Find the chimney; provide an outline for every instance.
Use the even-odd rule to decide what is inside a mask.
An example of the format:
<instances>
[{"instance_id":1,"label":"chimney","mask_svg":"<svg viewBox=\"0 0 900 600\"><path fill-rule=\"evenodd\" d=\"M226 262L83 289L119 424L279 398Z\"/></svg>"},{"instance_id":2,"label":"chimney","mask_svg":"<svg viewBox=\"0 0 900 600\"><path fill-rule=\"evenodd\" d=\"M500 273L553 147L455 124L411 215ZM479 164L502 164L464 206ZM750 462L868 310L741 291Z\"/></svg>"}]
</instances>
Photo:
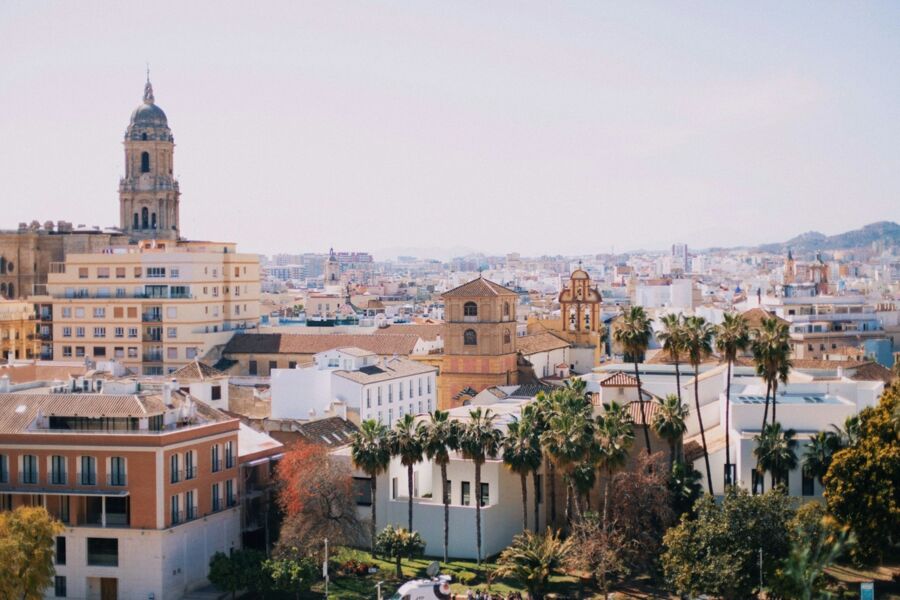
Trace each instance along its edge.
<instances>
[{"instance_id":1,"label":"chimney","mask_svg":"<svg viewBox=\"0 0 900 600\"><path fill-rule=\"evenodd\" d=\"M10 380L8 375L0 376L0 393L9 393L10 389Z\"/></svg>"}]
</instances>

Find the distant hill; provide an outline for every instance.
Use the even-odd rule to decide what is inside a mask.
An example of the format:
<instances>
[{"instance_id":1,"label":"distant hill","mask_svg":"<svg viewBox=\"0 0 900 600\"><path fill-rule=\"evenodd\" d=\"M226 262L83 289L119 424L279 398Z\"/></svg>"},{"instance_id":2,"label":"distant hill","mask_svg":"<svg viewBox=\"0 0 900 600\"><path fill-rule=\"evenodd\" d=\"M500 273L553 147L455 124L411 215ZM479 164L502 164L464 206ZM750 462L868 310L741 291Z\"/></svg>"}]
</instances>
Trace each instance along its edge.
<instances>
[{"instance_id":1,"label":"distant hill","mask_svg":"<svg viewBox=\"0 0 900 600\"><path fill-rule=\"evenodd\" d=\"M832 250L856 248L869 246L874 242L882 240L888 245L900 245L900 225L894 222L882 221L867 225L859 229L829 236L813 231L801 234L783 243L766 244L758 246L758 250L765 252L779 253L784 252L789 248L798 253L811 252L818 250Z\"/></svg>"}]
</instances>

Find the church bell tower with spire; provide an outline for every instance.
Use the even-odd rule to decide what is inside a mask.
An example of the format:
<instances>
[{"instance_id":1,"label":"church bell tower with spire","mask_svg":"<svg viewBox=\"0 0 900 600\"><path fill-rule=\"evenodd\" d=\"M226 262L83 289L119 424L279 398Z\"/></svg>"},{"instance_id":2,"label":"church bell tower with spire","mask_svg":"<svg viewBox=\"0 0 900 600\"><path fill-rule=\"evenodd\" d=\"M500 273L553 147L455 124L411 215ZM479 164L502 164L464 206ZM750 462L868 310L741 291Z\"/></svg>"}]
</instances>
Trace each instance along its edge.
<instances>
[{"instance_id":1,"label":"church bell tower with spire","mask_svg":"<svg viewBox=\"0 0 900 600\"><path fill-rule=\"evenodd\" d=\"M124 139L125 159L125 175L120 181L119 189L120 203L120 228L134 240L151 239L178 240L179 236L179 185L173 174L174 139L163 110L156 105L148 70L142 104L133 111Z\"/></svg>"}]
</instances>

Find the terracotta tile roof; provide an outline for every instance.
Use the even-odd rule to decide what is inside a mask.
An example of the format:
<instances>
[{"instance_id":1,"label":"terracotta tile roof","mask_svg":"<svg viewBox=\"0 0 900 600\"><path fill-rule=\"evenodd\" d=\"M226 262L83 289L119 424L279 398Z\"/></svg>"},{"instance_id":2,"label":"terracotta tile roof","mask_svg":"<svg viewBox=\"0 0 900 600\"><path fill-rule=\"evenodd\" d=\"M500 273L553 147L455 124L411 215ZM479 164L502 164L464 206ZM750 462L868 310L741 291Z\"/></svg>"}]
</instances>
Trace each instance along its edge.
<instances>
[{"instance_id":1,"label":"terracotta tile roof","mask_svg":"<svg viewBox=\"0 0 900 600\"><path fill-rule=\"evenodd\" d=\"M525 356L542 352L548 352L554 350L565 348L570 346L569 342L560 338L552 333L548 332L541 332L516 338L516 346L519 352Z\"/></svg>"},{"instance_id":2,"label":"terracotta tile roof","mask_svg":"<svg viewBox=\"0 0 900 600\"><path fill-rule=\"evenodd\" d=\"M851 369L857 368L870 362L866 361L838 360L840 361L817 359L792 359L794 369L814 369L833 370L838 368Z\"/></svg>"},{"instance_id":3,"label":"terracotta tile roof","mask_svg":"<svg viewBox=\"0 0 900 600\"><path fill-rule=\"evenodd\" d=\"M764 309L757 307L758 308L753 308L743 312L742 315L751 329L761 327L763 319L775 317L781 324L788 324L789 322Z\"/></svg>"},{"instance_id":4,"label":"terracotta tile roof","mask_svg":"<svg viewBox=\"0 0 900 600\"><path fill-rule=\"evenodd\" d=\"M643 425L645 424L641 417L640 403L637 401L628 402L626 409L634 423L638 425ZM648 423L652 424L653 420L659 409L658 403L652 400L645 399L644 404L644 410Z\"/></svg>"},{"instance_id":5,"label":"terracotta tile roof","mask_svg":"<svg viewBox=\"0 0 900 600\"><path fill-rule=\"evenodd\" d=\"M439 337L443 337L444 325L439 322L434 324L393 324L375 331L375 335L398 334L412 334L417 335L422 339L426 341L435 341Z\"/></svg>"},{"instance_id":6,"label":"terracotta tile roof","mask_svg":"<svg viewBox=\"0 0 900 600\"><path fill-rule=\"evenodd\" d=\"M39 412L46 416L139 417L161 414L165 409L160 397L152 395L62 394L42 394L13 393L0 395L0 433L14 433L24 431L34 420Z\"/></svg>"},{"instance_id":7,"label":"terracotta tile roof","mask_svg":"<svg viewBox=\"0 0 900 600\"><path fill-rule=\"evenodd\" d=\"M345 446L350 443L352 435L358 431L358 427L353 423L340 417L331 417L297 424L293 428L300 438L315 444L320 444L335 447Z\"/></svg>"},{"instance_id":8,"label":"terracotta tile roof","mask_svg":"<svg viewBox=\"0 0 900 600\"><path fill-rule=\"evenodd\" d=\"M467 297L484 297L507 296L518 296L517 292L481 277L475 279L443 293L440 298Z\"/></svg>"},{"instance_id":9,"label":"terracotta tile roof","mask_svg":"<svg viewBox=\"0 0 900 600\"><path fill-rule=\"evenodd\" d=\"M376 354L374 352L354 347L343 347L335 349L341 352L350 356L359 357L373 356Z\"/></svg>"},{"instance_id":10,"label":"terracotta tile roof","mask_svg":"<svg viewBox=\"0 0 900 600\"><path fill-rule=\"evenodd\" d=\"M876 362L868 362L854 369L854 373L849 378L858 381L881 381L887 384L891 384L894 379L894 375L891 370Z\"/></svg>"},{"instance_id":11,"label":"terracotta tile roof","mask_svg":"<svg viewBox=\"0 0 900 600\"><path fill-rule=\"evenodd\" d=\"M67 381L70 377L78 377L85 374L88 369L84 364L59 365L59 364L48 365L36 363L29 364L17 364L13 365L7 364L0 365L0 376L8 376L11 384L25 383L36 381L49 381L56 380Z\"/></svg>"},{"instance_id":12,"label":"terracotta tile roof","mask_svg":"<svg viewBox=\"0 0 900 600\"><path fill-rule=\"evenodd\" d=\"M541 392L548 394L554 390L559 389L557 386L542 384L526 384L520 386L510 393L508 397L515 398L532 398L536 396Z\"/></svg>"},{"instance_id":13,"label":"terracotta tile roof","mask_svg":"<svg viewBox=\"0 0 900 600\"><path fill-rule=\"evenodd\" d=\"M196 360L182 367L173 373L171 377L180 381L203 381L209 378L217 378L225 376L223 372L213 367L200 362L197 360Z\"/></svg>"},{"instance_id":14,"label":"terracotta tile roof","mask_svg":"<svg viewBox=\"0 0 900 600\"><path fill-rule=\"evenodd\" d=\"M600 382L601 387L637 387L637 381L634 376L621 371L613 374Z\"/></svg>"},{"instance_id":15,"label":"terracotta tile roof","mask_svg":"<svg viewBox=\"0 0 900 600\"><path fill-rule=\"evenodd\" d=\"M643 364L674 364L668 351L663 349L648 352L649 357L645 360ZM707 364L720 362L718 357L715 354L704 357L700 364ZM685 355L680 355L679 365L683 368L691 368L688 359Z\"/></svg>"},{"instance_id":16,"label":"terracotta tile roof","mask_svg":"<svg viewBox=\"0 0 900 600\"><path fill-rule=\"evenodd\" d=\"M367 384L391 380L404 377L436 372L437 368L422 362L404 358L390 358L378 364L367 366L355 371L337 370L334 375L362 384Z\"/></svg>"},{"instance_id":17,"label":"terracotta tile roof","mask_svg":"<svg viewBox=\"0 0 900 600\"><path fill-rule=\"evenodd\" d=\"M419 339L419 335L405 334L389 334L377 335L355 334L254 334L246 333L233 336L223 351L223 355L246 354L312 354L345 347L354 347L373 352L382 356L398 355L405 356L412 353Z\"/></svg>"}]
</instances>

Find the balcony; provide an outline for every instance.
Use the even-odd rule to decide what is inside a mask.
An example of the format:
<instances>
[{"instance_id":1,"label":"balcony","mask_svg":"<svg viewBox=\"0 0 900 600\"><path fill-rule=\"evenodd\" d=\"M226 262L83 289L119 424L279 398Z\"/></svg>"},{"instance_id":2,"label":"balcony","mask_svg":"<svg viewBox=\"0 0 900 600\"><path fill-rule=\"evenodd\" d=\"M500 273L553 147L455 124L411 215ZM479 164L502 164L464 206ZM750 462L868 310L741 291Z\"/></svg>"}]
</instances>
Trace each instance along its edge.
<instances>
[{"instance_id":1,"label":"balcony","mask_svg":"<svg viewBox=\"0 0 900 600\"><path fill-rule=\"evenodd\" d=\"M142 362L163 362L163 358L161 353L146 353L142 355Z\"/></svg>"},{"instance_id":2,"label":"balcony","mask_svg":"<svg viewBox=\"0 0 900 600\"><path fill-rule=\"evenodd\" d=\"M127 486L127 475L124 473L111 473L106 475L106 485L114 487Z\"/></svg>"},{"instance_id":3,"label":"balcony","mask_svg":"<svg viewBox=\"0 0 900 600\"><path fill-rule=\"evenodd\" d=\"M216 460L212 460L211 469L212 472L218 472L222 470L223 468L223 461L220 459L214 459Z\"/></svg>"},{"instance_id":4,"label":"balcony","mask_svg":"<svg viewBox=\"0 0 900 600\"><path fill-rule=\"evenodd\" d=\"M142 313L142 322L162 322L162 312L151 312L149 313Z\"/></svg>"},{"instance_id":5,"label":"balcony","mask_svg":"<svg viewBox=\"0 0 900 600\"><path fill-rule=\"evenodd\" d=\"M50 476L50 485L67 485L67 473L64 471L51 471Z\"/></svg>"},{"instance_id":6,"label":"balcony","mask_svg":"<svg viewBox=\"0 0 900 600\"><path fill-rule=\"evenodd\" d=\"M194 479L197 474L197 468L193 466L187 466L183 472L184 474L184 479L187 480Z\"/></svg>"},{"instance_id":7,"label":"balcony","mask_svg":"<svg viewBox=\"0 0 900 600\"><path fill-rule=\"evenodd\" d=\"M38 475L36 471L23 471L18 474L18 482L21 484L26 484L33 485L38 483Z\"/></svg>"}]
</instances>

